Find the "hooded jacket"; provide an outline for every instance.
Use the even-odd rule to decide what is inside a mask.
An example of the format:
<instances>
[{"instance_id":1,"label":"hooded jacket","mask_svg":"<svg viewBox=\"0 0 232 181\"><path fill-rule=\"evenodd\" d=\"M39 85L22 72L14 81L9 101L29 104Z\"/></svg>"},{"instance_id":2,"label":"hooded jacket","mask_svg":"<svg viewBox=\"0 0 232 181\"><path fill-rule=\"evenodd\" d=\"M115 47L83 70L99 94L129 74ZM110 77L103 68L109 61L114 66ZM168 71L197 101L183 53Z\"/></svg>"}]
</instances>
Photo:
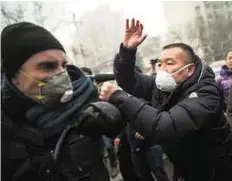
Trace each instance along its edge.
<instances>
[{"instance_id":1,"label":"hooded jacket","mask_svg":"<svg viewBox=\"0 0 232 181\"><path fill-rule=\"evenodd\" d=\"M231 73L226 65L225 65L221 67L220 75L216 77L216 81L223 92L224 98L225 108L229 107L227 106L231 107L232 103L232 96L231 98L230 94L232 87L232 71ZM231 113L231 108L230 111Z\"/></svg>"},{"instance_id":2,"label":"hooded jacket","mask_svg":"<svg viewBox=\"0 0 232 181\"><path fill-rule=\"evenodd\" d=\"M174 165L179 171L179 176L183 178L187 181L228 181L232 179L232 156L231 128L225 117L221 108L223 103L222 95L220 90L214 79L214 73L197 55L195 64L196 68L194 74L178 86L171 94L167 94L157 89L154 77L141 74L134 71L135 57L136 49L128 49L121 45L120 50L114 61L114 73L118 84L124 90L134 96L130 96L122 91L116 91L110 98L109 102L117 106L123 114L127 115L127 120L130 120L130 124L141 134L149 139L152 144L160 144L164 145L167 154ZM142 98L150 102L153 106L150 106L137 98Z\"/></svg>"}]
</instances>

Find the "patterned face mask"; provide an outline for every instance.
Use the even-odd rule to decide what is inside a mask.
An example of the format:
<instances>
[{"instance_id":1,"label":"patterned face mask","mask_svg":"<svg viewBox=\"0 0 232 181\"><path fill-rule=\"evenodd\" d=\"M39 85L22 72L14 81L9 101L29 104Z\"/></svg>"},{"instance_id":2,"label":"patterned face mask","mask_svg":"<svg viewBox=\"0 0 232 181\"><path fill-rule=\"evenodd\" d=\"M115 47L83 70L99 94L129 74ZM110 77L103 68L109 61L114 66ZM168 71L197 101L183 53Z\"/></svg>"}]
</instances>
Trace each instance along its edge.
<instances>
[{"instance_id":1,"label":"patterned face mask","mask_svg":"<svg viewBox=\"0 0 232 181\"><path fill-rule=\"evenodd\" d=\"M42 104L46 105L48 107L54 107L62 103L64 103L70 101L73 95L73 88L68 74L67 71L62 72L54 75L43 80L38 80L30 76L21 70L20 71L29 78L38 82L38 86L39 90L37 95L33 96L35 99L37 101ZM29 95L31 97L29 92L28 96Z\"/></svg>"}]
</instances>

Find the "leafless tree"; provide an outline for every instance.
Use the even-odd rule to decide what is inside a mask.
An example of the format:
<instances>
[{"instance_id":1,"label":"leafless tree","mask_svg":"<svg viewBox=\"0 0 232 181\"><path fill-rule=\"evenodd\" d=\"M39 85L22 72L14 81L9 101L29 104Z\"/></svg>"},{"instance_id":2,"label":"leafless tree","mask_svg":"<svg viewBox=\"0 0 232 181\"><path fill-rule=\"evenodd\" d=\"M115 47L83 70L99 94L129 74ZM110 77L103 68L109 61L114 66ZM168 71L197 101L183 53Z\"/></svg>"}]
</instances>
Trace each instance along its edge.
<instances>
[{"instance_id":1,"label":"leafless tree","mask_svg":"<svg viewBox=\"0 0 232 181\"><path fill-rule=\"evenodd\" d=\"M190 21L191 23L186 24L181 27L186 33L182 34L180 29L174 29L174 31L169 31L172 36L172 41L180 41L184 42L184 39L188 43L194 47L194 49L202 51L203 56L202 57L208 62L224 59L228 51L231 50L232 44L232 33L231 29L232 19L232 4L226 4L227 11L224 12L225 9L222 9L220 13L215 8L213 13L209 12L204 20L200 6L195 7L196 12L196 16ZM226 3L226 2L216 2L219 3Z\"/></svg>"},{"instance_id":2,"label":"leafless tree","mask_svg":"<svg viewBox=\"0 0 232 181\"><path fill-rule=\"evenodd\" d=\"M38 24L42 26L46 25L45 24L46 19L47 21L47 15L46 17L43 13L44 7L44 3L41 1L35 1L33 2L34 10L34 14L37 25Z\"/></svg>"},{"instance_id":3,"label":"leafless tree","mask_svg":"<svg viewBox=\"0 0 232 181\"><path fill-rule=\"evenodd\" d=\"M3 27L13 23L16 23L21 21L24 20L24 10L21 5L17 5L15 9L11 10L13 9L8 8L4 2L1 2L1 26Z\"/></svg>"},{"instance_id":4,"label":"leafless tree","mask_svg":"<svg viewBox=\"0 0 232 181\"><path fill-rule=\"evenodd\" d=\"M85 12L79 21L73 13L72 18L72 23L75 28L76 32L76 37L73 43L73 51L72 51L77 62L76 63L80 65L81 64L89 67L93 67L104 62L108 60L112 60L114 55L116 52L121 41L122 34L123 28L123 20L120 12L111 12L108 7L103 5L90 12Z\"/></svg>"},{"instance_id":5,"label":"leafless tree","mask_svg":"<svg viewBox=\"0 0 232 181\"><path fill-rule=\"evenodd\" d=\"M28 15L27 17L25 11L29 9L23 8L23 3L16 3L10 2L10 4L9 4L6 2L1 2L1 28L2 28L10 24L28 20ZM44 27L47 28L53 32L58 29L60 25L60 21L56 19L56 23L52 23L52 26L51 23L51 19L50 12L46 12L45 10L45 6L46 6L45 2L40 1L36 1L34 2L28 2L27 4L31 6L30 13L33 13L29 15L32 16L32 20L34 17L34 22L39 25Z\"/></svg>"}]
</instances>

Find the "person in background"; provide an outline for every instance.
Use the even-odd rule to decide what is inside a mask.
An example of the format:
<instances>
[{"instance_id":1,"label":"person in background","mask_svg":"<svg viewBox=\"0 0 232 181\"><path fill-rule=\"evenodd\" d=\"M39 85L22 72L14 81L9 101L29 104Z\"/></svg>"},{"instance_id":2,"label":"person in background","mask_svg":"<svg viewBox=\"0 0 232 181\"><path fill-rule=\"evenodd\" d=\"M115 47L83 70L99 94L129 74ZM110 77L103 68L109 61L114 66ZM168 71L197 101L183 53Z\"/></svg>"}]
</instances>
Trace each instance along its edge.
<instances>
[{"instance_id":1,"label":"person in background","mask_svg":"<svg viewBox=\"0 0 232 181\"><path fill-rule=\"evenodd\" d=\"M149 70L148 75L156 75L156 71L158 63L157 65L158 61L158 59L151 59L149 63L150 67Z\"/></svg>"},{"instance_id":2,"label":"person in background","mask_svg":"<svg viewBox=\"0 0 232 181\"><path fill-rule=\"evenodd\" d=\"M229 97L228 101L229 99L228 103L229 102L227 105L227 117L231 124L232 126L232 103L231 105L232 99L232 88L230 88L229 92L229 96L227 97Z\"/></svg>"},{"instance_id":3,"label":"person in background","mask_svg":"<svg viewBox=\"0 0 232 181\"><path fill-rule=\"evenodd\" d=\"M221 67L220 76L219 74L216 78L216 81L220 88L222 89L224 97L224 104L223 108L225 112L227 115L231 115L232 113L231 106L232 108L232 97L231 93L232 85L232 51L229 51L226 58L226 65L224 65Z\"/></svg>"}]
</instances>

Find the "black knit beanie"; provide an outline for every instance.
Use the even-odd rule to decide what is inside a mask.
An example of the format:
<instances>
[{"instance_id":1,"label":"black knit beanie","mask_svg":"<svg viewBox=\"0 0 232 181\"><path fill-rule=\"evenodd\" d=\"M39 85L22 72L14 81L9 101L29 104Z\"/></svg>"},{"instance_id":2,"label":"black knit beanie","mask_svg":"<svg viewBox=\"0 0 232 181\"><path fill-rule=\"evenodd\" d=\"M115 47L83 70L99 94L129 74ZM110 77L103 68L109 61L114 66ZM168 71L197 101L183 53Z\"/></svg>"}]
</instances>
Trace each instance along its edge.
<instances>
[{"instance_id":1,"label":"black knit beanie","mask_svg":"<svg viewBox=\"0 0 232 181\"><path fill-rule=\"evenodd\" d=\"M8 79L11 79L25 62L33 55L41 51L52 49L57 49L61 50L65 52L64 48L56 38L47 30L42 27L36 25L32 23L26 22L22 22L20 23L12 24L6 27L2 30L1 37L1 60L3 71Z\"/></svg>"}]
</instances>

